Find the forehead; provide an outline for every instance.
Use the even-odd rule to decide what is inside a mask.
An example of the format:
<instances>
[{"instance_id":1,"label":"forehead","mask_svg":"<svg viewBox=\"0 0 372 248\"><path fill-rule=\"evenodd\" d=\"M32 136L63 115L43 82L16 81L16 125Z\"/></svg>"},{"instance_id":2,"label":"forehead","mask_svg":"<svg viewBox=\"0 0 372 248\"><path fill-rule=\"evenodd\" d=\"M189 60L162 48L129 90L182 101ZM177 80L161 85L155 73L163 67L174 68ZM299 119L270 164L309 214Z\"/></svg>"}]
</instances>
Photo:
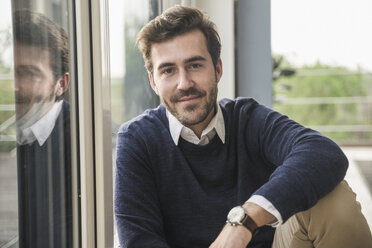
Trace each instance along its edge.
<instances>
[{"instance_id":1,"label":"forehead","mask_svg":"<svg viewBox=\"0 0 372 248\"><path fill-rule=\"evenodd\" d=\"M37 46L26 45L18 43L15 43L14 48L14 60L16 64L16 65L21 64L37 64L42 65L45 67L50 67L50 53L47 49L41 48Z\"/></svg>"},{"instance_id":2,"label":"forehead","mask_svg":"<svg viewBox=\"0 0 372 248\"><path fill-rule=\"evenodd\" d=\"M199 56L205 57L207 60L211 60L211 57L208 51L207 46L206 39L203 33L199 30L196 30L180 35L168 40L158 43L154 43L151 48L151 59L155 70L159 64L166 63L177 63L182 62L187 59L192 57Z\"/></svg>"}]
</instances>

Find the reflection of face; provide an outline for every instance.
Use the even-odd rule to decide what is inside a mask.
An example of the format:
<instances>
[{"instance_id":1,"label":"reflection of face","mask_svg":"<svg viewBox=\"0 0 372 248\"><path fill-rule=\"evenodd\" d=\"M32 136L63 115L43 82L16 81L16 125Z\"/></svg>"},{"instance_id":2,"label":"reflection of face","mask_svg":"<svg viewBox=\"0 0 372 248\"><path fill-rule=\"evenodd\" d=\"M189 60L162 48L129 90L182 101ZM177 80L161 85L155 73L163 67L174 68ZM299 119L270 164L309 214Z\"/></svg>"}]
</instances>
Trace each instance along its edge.
<instances>
[{"instance_id":1,"label":"reflection of face","mask_svg":"<svg viewBox=\"0 0 372 248\"><path fill-rule=\"evenodd\" d=\"M28 112L35 103L42 103L45 113L53 106L56 95L56 84L52 70L50 66L50 51L38 47L19 44L15 44L14 54L15 80L15 91L16 107L17 119L21 118L24 114Z\"/></svg>"},{"instance_id":2,"label":"reflection of face","mask_svg":"<svg viewBox=\"0 0 372 248\"><path fill-rule=\"evenodd\" d=\"M151 55L154 71L150 78L151 85L169 111L183 124L194 130L202 130L207 126L214 114L217 95L217 84L222 74L222 64L220 59L215 68L207 48L205 37L201 31L195 30L160 43L153 44L151 48Z\"/></svg>"}]
</instances>

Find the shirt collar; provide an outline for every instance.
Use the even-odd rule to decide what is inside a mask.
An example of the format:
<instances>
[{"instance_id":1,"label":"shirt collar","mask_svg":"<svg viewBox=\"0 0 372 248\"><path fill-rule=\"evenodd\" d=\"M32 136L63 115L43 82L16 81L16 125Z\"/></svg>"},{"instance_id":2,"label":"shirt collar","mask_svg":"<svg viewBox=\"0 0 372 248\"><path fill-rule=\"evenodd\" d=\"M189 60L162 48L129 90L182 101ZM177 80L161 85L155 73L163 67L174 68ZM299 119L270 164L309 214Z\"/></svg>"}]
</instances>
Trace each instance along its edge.
<instances>
[{"instance_id":1,"label":"shirt collar","mask_svg":"<svg viewBox=\"0 0 372 248\"><path fill-rule=\"evenodd\" d=\"M212 132L215 131L220 139L221 139L222 143L225 143L225 125L223 115L220 107L218 103L217 106L217 112L208 125L203 131L202 134L201 138L202 140L203 136L207 135ZM168 118L169 124L170 133L173 140L176 145L178 145L179 139L181 136L187 140L188 141L190 141L189 134L191 130L180 123L176 117L174 116L167 110L166 113Z\"/></svg>"},{"instance_id":2,"label":"shirt collar","mask_svg":"<svg viewBox=\"0 0 372 248\"><path fill-rule=\"evenodd\" d=\"M55 123L61 111L62 107L63 101L59 101L54 104L50 111L46 113L43 117L30 126L21 128L17 131L19 132L18 143L23 144L29 144L37 140L41 147L45 142L51 133L55 125Z\"/></svg>"}]
</instances>

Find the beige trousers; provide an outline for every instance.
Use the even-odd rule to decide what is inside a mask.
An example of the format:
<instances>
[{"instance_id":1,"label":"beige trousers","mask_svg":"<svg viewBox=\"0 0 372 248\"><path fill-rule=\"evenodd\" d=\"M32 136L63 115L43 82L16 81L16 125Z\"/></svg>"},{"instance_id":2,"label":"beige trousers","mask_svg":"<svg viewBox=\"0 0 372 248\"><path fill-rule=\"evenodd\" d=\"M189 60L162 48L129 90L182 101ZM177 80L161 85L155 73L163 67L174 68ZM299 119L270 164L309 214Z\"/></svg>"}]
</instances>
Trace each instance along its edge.
<instances>
[{"instance_id":1,"label":"beige trousers","mask_svg":"<svg viewBox=\"0 0 372 248\"><path fill-rule=\"evenodd\" d=\"M321 199L315 206L308 210L298 213L290 218L284 224L277 228L274 238L273 248L357 248L372 248L372 236L368 224L361 211L360 205L356 200L356 195L348 185L346 181L342 181L333 191Z\"/></svg>"}]
</instances>

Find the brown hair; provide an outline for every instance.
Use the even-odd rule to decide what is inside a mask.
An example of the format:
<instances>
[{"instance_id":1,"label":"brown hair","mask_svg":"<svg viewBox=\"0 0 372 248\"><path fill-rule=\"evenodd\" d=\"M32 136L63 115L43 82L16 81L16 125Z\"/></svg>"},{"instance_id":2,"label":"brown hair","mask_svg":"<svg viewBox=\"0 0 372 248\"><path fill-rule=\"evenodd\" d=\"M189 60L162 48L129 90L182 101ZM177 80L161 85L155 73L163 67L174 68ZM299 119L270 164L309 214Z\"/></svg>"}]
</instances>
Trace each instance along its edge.
<instances>
[{"instance_id":1,"label":"brown hair","mask_svg":"<svg viewBox=\"0 0 372 248\"><path fill-rule=\"evenodd\" d=\"M24 45L36 46L37 47L48 50L50 53L50 65L56 80L69 70L69 49L67 32L61 27L49 19L44 14L33 12L26 9L15 11L13 15L13 35L14 41Z\"/></svg>"},{"instance_id":2,"label":"brown hair","mask_svg":"<svg viewBox=\"0 0 372 248\"><path fill-rule=\"evenodd\" d=\"M151 47L153 43L159 43L170 39L176 36L198 29L203 33L206 39L207 47L215 67L220 57L221 45L220 38L215 24L203 13L199 10L194 8L177 5L167 10L144 26L139 33L137 39L137 43L145 61L145 66L148 72L153 73L153 65L151 59Z\"/></svg>"}]
</instances>

